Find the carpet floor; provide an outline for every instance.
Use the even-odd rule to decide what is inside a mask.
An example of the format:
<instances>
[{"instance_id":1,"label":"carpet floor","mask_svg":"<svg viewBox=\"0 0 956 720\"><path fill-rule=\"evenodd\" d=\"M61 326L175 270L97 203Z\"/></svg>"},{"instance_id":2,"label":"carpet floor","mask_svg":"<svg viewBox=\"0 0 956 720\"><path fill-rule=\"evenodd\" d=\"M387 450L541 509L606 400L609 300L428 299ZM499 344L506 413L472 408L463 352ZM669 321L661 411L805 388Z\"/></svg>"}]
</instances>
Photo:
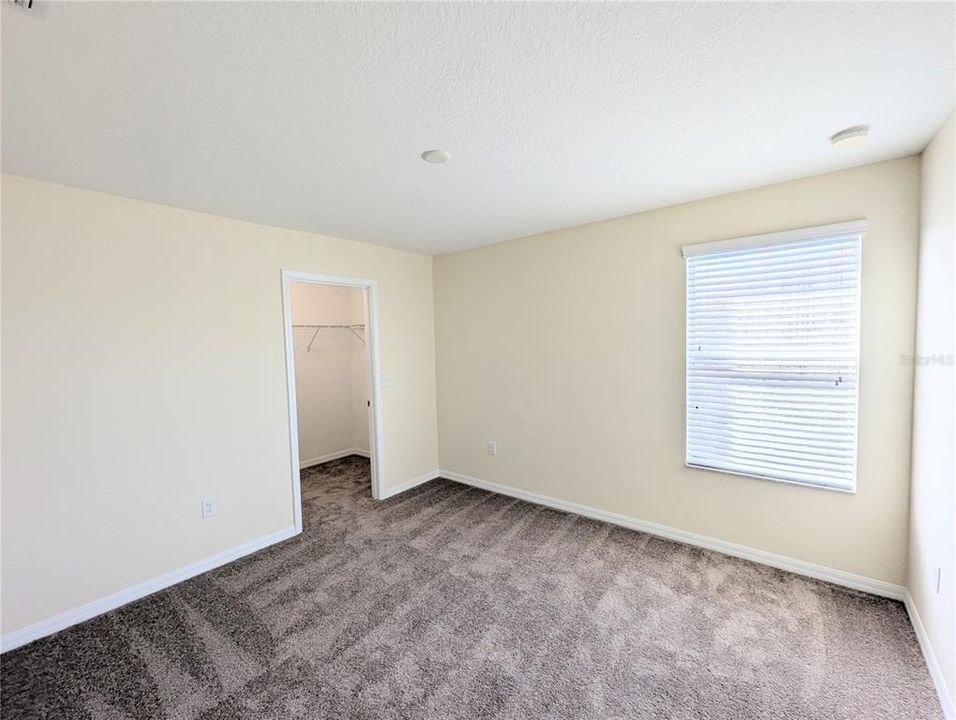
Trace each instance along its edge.
<instances>
[{"instance_id":1,"label":"carpet floor","mask_svg":"<svg viewBox=\"0 0 956 720\"><path fill-rule=\"evenodd\" d=\"M302 472L304 533L264 551L2 656L0 706L3 718L298 718L453 719L611 718L835 720L940 718L941 713L912 629L901 604L443 480L433 481L382 503L370 499L368 461L353 456Z\"/></svg>"}]
</instances>

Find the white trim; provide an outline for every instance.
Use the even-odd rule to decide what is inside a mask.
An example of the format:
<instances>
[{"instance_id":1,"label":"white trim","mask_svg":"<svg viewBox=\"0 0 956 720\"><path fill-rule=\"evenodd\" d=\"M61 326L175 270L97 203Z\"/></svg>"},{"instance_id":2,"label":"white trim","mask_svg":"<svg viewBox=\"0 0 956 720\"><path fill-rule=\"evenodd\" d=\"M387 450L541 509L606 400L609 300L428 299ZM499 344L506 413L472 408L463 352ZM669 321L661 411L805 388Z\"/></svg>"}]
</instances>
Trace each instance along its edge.
<instances>
[{"instance_id":1,"label":"white trim","mask_svg":"<svg viewBox=\"0 0 956 720\"><path fill-rule=\"evenodd\" d=\"M946 684L946 680L921 619L914 599L908 589L906 589L904 602L912 624L944 714L945 720L956 720L956 705Z\"/></svg>"},{"instance_id":2,"label":"white trim","mask_svg":"<svg viewBox=\"0 0 956 720\"><path fill-rule=\"evenodd\" d=\"M288 527L257 539L220 552L201 560L96 600L25 627L8 633L0 637L0 652L5 652L65 629L179 583L200 574L219 567L245 556L297 535L301 531L293 527Z\"/></svg>"},{"instance_id":3,"label":"white trim","mask_svg":"<svg viewBox=\"0 0 956 720\"><path fill-rule=\"evenodd\" d=\"M556 509L583 516L686 544L707 549L853 589L896 600L904 600L905 589L899 585L865 577L715 538L555 498L479 479L451 471L440 470L441 477Z\"/></svg>"},{"instance_id":4,"label":"white trim","mask_svg":"<svg viewBox=\"0 0 956 720\"><path fill-rule=\"evenodd\" d=\"M302 528L301 485L296 402L291 297L291 282L296 281L362 288L366 290L366 334L371 412L369 413L371 486L372 496L377 499L383 496L385 488L384 440L378 316L378 288L376 280L342 276L330 274L295 271L282 269L280 274L281 282L284 336L285 344L290 447L293 490L293 512L295 526L300 532Z\"/></svg>"},{"instance_id":5,"label":"white trim","mask_svg":"<svg viewBox=\"0 0 956 720\"><path fill-rule=\"evenodd\" d=\"M384 489L384 494L378 498L382 500L390 498L434 479L440 477L440 470L432 470L398 485Z\"/></svg>"},{"instance_id":6,"label":"white trim","mask_svg":"<svg viewBox=\"0 0 956 720\"><path fill-rule=\"evenodd\" d=\"M686 245L681 248L684 258L746 249L751 249L812 240L829 237L863 235L868 229L868 222L863 219L835 224L795 229L785 231Z\"/></svg>"},{"instance_id":7,"label":"white trim","mask_svg":"<svg viewBox=\"0 0 956 720\"><path fill-rule=\"evenodd\" d=\"M318 465L338 459L353 455L357 455L362 457L369 458L370 454L368 450L364 450L357 448L349 448L344 450L335 452L309 459L299 461L299 470Z\"/></svg>"}]
</instances>

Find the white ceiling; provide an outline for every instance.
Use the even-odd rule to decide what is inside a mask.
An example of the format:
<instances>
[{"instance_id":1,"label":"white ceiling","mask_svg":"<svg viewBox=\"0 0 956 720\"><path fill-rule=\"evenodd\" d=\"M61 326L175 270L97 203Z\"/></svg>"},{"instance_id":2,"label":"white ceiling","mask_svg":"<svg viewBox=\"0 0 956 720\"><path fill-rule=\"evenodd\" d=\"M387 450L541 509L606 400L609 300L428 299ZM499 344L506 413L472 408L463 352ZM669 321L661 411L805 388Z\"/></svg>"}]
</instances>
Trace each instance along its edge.
<instances>
[{"instance_id":1,"label":"white ceiling","mask_svg":"<svg viewBox=\"0 0 956 720\"><path fill-rule=\"evenodd\" d=\"M430 253L440 253L920 151L949 114L954 102L954 7L952 3L534 4L64 3L36 0L32 11L2 2L3 168L7 172L226 216ZM856 123L872 123L871 141L859 149L837 152L826 143L830 133ZM418 154L432 148L448 149L454 156L446 165L427 165Z\"/></svg>"}]
</instances>

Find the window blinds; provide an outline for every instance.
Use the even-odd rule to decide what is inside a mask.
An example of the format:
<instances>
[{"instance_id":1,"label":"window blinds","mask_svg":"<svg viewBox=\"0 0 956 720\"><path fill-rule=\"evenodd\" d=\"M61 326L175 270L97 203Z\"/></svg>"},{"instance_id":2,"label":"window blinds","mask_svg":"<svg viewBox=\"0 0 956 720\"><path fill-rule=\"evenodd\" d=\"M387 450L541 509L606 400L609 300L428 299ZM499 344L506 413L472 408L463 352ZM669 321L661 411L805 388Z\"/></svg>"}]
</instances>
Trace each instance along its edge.
<instances>
[{"instance_id":1,"label":"window blinds","mask_svg":"<svg viewBox=\"0 0 956 720\"><path fill-rule=\"evenodd\" d=\"M860 222L685 247L686 269L686 461L687 465L759 477L854 491L856 482L861 244L866 225Z\"/></svg>"}]
</instances>

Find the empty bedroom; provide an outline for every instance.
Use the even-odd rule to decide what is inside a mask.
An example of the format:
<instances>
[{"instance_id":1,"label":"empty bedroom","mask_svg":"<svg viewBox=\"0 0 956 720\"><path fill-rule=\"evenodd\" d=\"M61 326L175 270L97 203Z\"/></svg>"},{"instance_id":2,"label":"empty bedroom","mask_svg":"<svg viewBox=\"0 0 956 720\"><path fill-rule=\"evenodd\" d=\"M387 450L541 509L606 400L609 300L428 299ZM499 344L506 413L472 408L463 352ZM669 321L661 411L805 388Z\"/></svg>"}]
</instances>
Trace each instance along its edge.
<instances>
[{"instance_id":1,"label":"empty bedroom","mask_svg":"<svg viewBox=\"0 0 956 720\"><path fill-rule=\"evenodd\" d=\"M956 2L92 2L2 0L0 143L0 718L21 719L715 720L956 720L956 293Z\"/></svg>"}]
</instances>

